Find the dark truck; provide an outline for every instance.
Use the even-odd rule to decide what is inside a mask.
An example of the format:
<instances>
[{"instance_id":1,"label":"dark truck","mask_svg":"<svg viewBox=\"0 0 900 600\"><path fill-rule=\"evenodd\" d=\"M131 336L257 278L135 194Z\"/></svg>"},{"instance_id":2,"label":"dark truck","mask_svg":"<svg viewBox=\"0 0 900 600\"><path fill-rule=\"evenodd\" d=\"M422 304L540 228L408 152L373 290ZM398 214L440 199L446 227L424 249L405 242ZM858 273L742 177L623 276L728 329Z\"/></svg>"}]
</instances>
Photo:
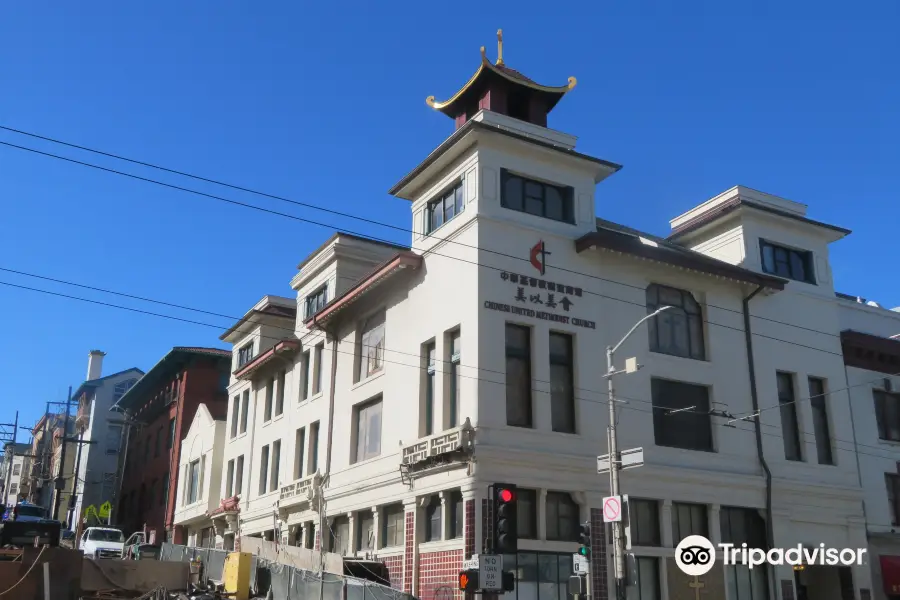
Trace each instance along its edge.
<instances>
[{"instance_id":1,"label":"dark truck","mask_svg":"<svg viewBox=\"0 0 900 600\"><path fill-rule=\"evenodd\" d=\"M62 527L62 523L47 518L46 511L43 507L24 501L6 510L3 516L4 520L0 526L0 548L11 546L20 547L38 545L58 546Z\"/></svg>"}]
</instances>

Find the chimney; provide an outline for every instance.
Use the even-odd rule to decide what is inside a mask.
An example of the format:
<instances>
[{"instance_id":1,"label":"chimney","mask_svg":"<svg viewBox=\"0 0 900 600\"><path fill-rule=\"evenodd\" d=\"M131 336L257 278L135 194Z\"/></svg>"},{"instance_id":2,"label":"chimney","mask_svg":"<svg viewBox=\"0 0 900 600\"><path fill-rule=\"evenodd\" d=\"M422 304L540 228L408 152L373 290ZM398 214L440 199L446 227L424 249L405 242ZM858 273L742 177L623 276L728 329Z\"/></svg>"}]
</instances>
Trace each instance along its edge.
<instances>
[{"instance_id":1,"label":"chimney","mask_svg":"<svg viewBox=\"0 0 900 600\"><path fill-rule=\"evenodd\" d=\"M100 378L102 371L102 364L105 353L99 350L90 350L89 355L87 378L88 381Z\"/></svg>"}]
</instances>

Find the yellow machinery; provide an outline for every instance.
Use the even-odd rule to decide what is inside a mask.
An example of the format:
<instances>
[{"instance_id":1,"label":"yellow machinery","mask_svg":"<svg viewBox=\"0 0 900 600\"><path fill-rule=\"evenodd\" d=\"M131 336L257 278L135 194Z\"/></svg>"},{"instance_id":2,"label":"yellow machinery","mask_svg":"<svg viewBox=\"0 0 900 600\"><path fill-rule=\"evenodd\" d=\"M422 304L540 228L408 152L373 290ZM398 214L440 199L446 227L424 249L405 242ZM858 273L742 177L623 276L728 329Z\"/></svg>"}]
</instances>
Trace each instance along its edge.
<instances>
[{"instance_id":1,"label":"yellow machinery","mask_svg":"<svg viewBox=\"0 0 900 600\"><path fill-rule=\"evenodd\" d=\"M235 594L231 597L235 600L248 600L251 570L251 564L252 554L244 552L231 552L226 558L223 575L225 593Z\"/></svg>"}]
</instances>

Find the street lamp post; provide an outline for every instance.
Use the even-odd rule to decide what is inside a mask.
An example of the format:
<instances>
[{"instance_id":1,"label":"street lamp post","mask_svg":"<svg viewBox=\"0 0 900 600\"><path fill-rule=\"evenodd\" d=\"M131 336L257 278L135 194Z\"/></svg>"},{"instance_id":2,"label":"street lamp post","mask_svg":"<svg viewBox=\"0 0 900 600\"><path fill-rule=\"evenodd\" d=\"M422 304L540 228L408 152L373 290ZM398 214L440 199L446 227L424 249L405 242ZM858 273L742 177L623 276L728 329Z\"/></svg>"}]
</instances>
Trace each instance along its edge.
<instances>
[{"instance_id":1,"label":"street lamp post","mask_svg":"<svg viewBox=\"0 0 900 600\"><path fill-rule=\"evenodd\" d=\"M616 426L616 403L613 376L622 372L614 370L614 354L630 336L645 322L672 307L664 306L639 320L616 345L607 347L607 372L605 376L608 386L609 423L608 432L608 448L610 464L610 483L611 495L615 497L620 496L618 448ZM612 522L614 554L614 562L616 585L616 599L625 600L624 563L624 551L622 522Z\"/></svg>"}]
</instances>

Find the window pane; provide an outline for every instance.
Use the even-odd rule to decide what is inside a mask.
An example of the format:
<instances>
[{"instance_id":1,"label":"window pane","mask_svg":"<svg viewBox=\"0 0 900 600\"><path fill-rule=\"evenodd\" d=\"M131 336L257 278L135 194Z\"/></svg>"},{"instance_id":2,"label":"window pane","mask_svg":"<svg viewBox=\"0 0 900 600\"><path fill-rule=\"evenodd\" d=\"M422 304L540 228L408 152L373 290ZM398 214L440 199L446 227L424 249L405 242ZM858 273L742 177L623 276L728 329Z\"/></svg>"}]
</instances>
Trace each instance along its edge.
<instances>
[{"instance_id":1,"label":"window pane","mask_svg":"<svg viewBox=\"0 0 900 600\"><path fill-rule=\"evenodd\" d=\"M367 457L373 457L380 454L381 431L381 412L382 404L379 402L370 407L367 411L368 424L367 431Z\"/></svg>"},{"instance_id":2,"label":"window pane","mask_svg":"<svg viewBox=\"0 0 900 600\"><path fill-rule=\"evenodd\" d=\"M503 193L503 205L508 208L519 211L523 210L524 203L523 200L523 182L521 178L514 176L508 176L505 183Z\"/></svg>"},{"instance_id":3,"label":"window pane","mask_svg":"<svg viewBox=\"0 0 900 600\"><path fill-rule=\"evenodd\" d=\"M783 441L786 460L802 461L798 419L797 418L796 403L794 402L793 375L786 373L777 373L778 388Z\"/></svg>"},{"instance_id":4,"label":"window pane","mask_svg":"<svg viewBox=\"0 0 900 600\"><path fill-rule=\"evenodd\" d=\"M812 409L814 432L817 450L817 457L819 464L833 464L833 460L827 409L824 380L816 378L809 378L809 384L810 404Z\"/></svg>"},{"instance_id":5,"label":"window pane","mask_svg":"<svg viewBox=\"0 0 900 600\"><path fill-rule=\"evenodd\" d=\"M525 200L525 211L526 213L538 216L543 216L543 202L541 199L526 195Z\"/></svg>"},{"instance_id":6,"label":"window pane","mask_svg":"<svg viewBox=\"0 0 900 600\"><path fill-rule=\"evenodd\" d=\"M559 188L552 186L545 186L546 197L545 197L546 217L552 219L561 221L568 220L564 207L564 200Z\"/></svg>"},{"instance_id":7,"label":"window pane","mask_svg":"<svg viewBox=\"0 0 900 600\"><path fill-rule=\"evenodd\" d=\"M802 281L806 281L807 277L806 268L804 262L804 256L798 252L790 252L791 273L793 278Z\"/></svg>"},{"instance_id":8,"label":"window pane","mask_svg":"<svg viewBox=\"0 0 900 600\"><path fill-rule=\"evenodd\" d=\"M455 188L454 192L455 214L458 214L463 211L464 207L464 199L463 188L462 183Z\"/></svg>"},{"instance_id":9,"label":"window pane","mask_svg":"<svg viewBox=\"0 0 900 600\"><path fill-rule=\"evenodd\" d=\"M709 404L708 389L704 386L653 378L651 383L653 410L654 434L656 445L708 451L713 451L711 422L709 414ZM676 409L684 409L676 413L668 412Z\"/></svg>"},{"instance_id":10,"label":"window pane","mask_svg":"<svg viewBox=\"0 0 900 600\"><path fill-rule=\"evenodd\" d=\"M537 539L537 511L536 494L535 490L520 489L517 490L518 495L517 508L517 531L520 538L525 539Z\"/></svg>"}]
</instances>

